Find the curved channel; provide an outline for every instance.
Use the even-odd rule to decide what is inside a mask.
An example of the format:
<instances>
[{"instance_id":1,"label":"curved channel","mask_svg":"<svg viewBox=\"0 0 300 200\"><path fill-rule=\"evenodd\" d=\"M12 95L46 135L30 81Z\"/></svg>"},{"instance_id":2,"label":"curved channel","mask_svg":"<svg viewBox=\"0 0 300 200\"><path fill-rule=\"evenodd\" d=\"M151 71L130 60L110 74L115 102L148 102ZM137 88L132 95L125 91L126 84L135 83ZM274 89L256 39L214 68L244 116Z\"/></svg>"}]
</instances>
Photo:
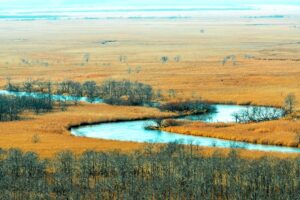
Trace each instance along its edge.
<instances>
[{"instance_id":1,"label":"curved channel","mask_svg":"<svg viewBox=\"0 0 300 200\"><path fill-rule=\"evenodd\" d=\"M102 139L123 141L145 143L166 143L175 142L179 144L190 144L209 147L232 148L240 148L250 150L291 153L300 153L300 148L287 147L267 145L256 144L212 138L179 134L156 130L146 130L145 127L153 124L153 120L139 120L141 121L112 122L95 125L84 126L71 129L71 133L76 136ZM206 122L234 122L233 113L241 111L248 108L248 106L224 105L216 105L217 112L209 115L193 116L188 116L180 119L198 120Z\"/></svg>"},{"instance_id":2,"label":"curved channel","mask_svg":"<svg viewBox=\"0 0 300 200\"><path fill-rule=\"evenodd\" d=\"M285 147L279 146L255 144L250 143L226 140L204 137L179 134L156 130L146 130L145 127L153 124L153 120L142 120L138 121L110 122L73 128L71 128L71 132L74 136L96 138L101 139L123 141L145 143L166 143L175 142L179 144L191 144L201 146L209 147L232 148L239 148L251 150L291 153L300 153L300 148ZM226 123L236 121L232 115L234 113L240 112L252 106L228 105L215 105L216 109L216 112L208 115L193 115L180 118L180 119L185 120L203 121L208 123L215 122L222 122ZM4 90L0 90L0 94L22 96L32 96L37 98L46 94L38 93L14 92L9 92ZM58 95L53 95L53 100L73 100L74 97ZM84 102L89 102L88 99L83 97L78 100ZM102 99L96 99L95 103L99 103L103 102ZM273 108L274 110L278 110L277 108Z\"/></svg>"}]
</instances>

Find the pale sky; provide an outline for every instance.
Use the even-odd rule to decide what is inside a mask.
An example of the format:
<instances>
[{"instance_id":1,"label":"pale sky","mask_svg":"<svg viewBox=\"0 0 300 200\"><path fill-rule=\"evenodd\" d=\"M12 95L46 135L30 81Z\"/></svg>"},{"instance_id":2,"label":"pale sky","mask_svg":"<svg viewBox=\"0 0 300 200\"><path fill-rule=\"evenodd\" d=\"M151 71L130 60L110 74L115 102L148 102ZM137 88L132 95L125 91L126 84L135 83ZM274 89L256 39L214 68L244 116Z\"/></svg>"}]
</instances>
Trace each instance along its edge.
<instances>
[{"instance_id":1,"label":"pale sky","mask_svg":"<svg viewBox=\"0 0 300 200\"><path fill-rule=\"evenodd\" d=\"M300 0L0 0L0 10L8 7L13 8L22 8L45 7L52 6L61 7L65 7L78 5L81 6L97 5L98 6L160 6L164 5L171 6L198 6L204 5L211 6L234 6L252 4L277 4L296 5L300 5Z\"/></svg>"}]
</instances>

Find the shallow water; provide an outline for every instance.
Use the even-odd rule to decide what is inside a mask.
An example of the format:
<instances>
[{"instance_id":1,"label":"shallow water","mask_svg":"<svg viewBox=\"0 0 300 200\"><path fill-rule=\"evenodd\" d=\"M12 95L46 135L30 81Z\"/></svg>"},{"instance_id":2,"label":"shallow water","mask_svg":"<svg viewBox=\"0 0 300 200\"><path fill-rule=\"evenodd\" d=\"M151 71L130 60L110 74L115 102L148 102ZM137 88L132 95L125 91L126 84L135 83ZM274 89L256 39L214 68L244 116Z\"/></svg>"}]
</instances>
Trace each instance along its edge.
<instances>
[{"instance_id":1,"label":"shallow water","mask_svg":"<svg viewBox=\"0 0 300 200\"><path fill-rule=\"evenodd\" d=\"M111 140L126 141L140 142L153 143L165 143L176 142L180 144L191 144L202 146L211 147L234 148L241 148L251 150L267 151L282 152L296 152L300 153L300 148L293 148L276 146L252 144L248 143L231 141L204 137L193 136L171 133L166 132L157 130L145 130L144 127L149 124L154 123L150 120L143 120L141 121L121 122L105 123L97 125L86 126L82 127L76 128L71 129L71 133L76 136L95 138Z\"/></svg>"},{"instance_id":2,"label":"shallow water","mask_svg":"<svg viewBox=\"0 0 300 200\"><path fill-rule=\"evenodd\" d=\"M146 130L145 127L155 123L151 120L143 120L139 121L119 122L105 123L96 125L86 126L71 129L71 133L76 136L95 138L111 140L153 143L165 143L176 142L180 144L192 144L200 146L227 148L239 148L251 150L293 153L300 153L300 148L294 148L277 146L254 144L244 142L240 142L211 138L171 133L157 130ZM243 111L251 106L222 105L216 105L216 113L205 115L195 115L178 118L184 120L194 120L208 122L234 122L235 120L232 116L233 113ZM279 109L273 108L277 111Z\"/></svg>"},{"instance_id":3,"label":"shallow water","mask_svg":"<svg viewBox=\"0 0 300 200\"><path fill-rule=\"evenodd\" d=\"M201 121L209 123L222 122L226 123L231 122L235 122L235 120L233 116L232 115L241 111L253 107L251 106L247 106L229 105L225 105L217 104L219 105L215 105L216 111L217 112L201 115L194 115L186 116L179 119L185 119L195 121Z\"/></svg>"},{"instance_id":4,"label":"shallow water","mask_svg":"<svg viewBox=\"0 0 300 200\"><path fill-rule=\"evenodd\" d=\"M195 121L201 121L209 123L215 123L219 122L228 123L235 123L236 121L232 114L239 113L244 110L252 109L253 108L257 108L257 106L249 106L233 105L229 105L217 104L213 106L215 106L216 112L211 113L202 115L191 115L179 118L180 119L190 120ZM276 108L270 108L270 107L267 109L270 109L269 112L274 112L277 114L278 118L280 118L284 115L284 111L282 109ZM268 107L259 107L262 108L266 108Z\"/></svg>"}]
</instances>

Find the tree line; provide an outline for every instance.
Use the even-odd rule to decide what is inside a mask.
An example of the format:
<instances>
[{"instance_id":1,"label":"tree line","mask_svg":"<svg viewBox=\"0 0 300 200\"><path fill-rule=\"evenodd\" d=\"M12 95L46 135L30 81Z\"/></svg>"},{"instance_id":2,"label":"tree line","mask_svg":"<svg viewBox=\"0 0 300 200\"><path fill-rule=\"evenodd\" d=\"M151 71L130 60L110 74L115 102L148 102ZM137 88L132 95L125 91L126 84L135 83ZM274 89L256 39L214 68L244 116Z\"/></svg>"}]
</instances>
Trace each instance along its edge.
<instances>
[{"instance_id":1,"label":"tree line","mask_svg":"<svg viewBox=\"0 0 300 200\"><path fill-rule=\"evenodd\" d=\"M152 88L150 85L138 82L133 82L126 80L122 81L108 80L103 83L101 87L102 97L106 103L116 105L150 105L154 97L154 93Z\"/></svg>"},{"instance_id":2,"label":"tree line","mask_svg":"<svg viewBox=\"0 0 300 200\"><path fill-rule=\"evenodd\" d=\"M54 87L52 94L62 95L66 95L71 96L73 101L77 104L81 97L87 97L90 102L94 102L98 98L103 99L105 103L116 105L140 105L151 104L152 100L154 99L155 93L153 89L150 85L138 82L133 82L126 80L119 81L113 80L105 80L102 84L98 85L95 81L86 81L82 83L70 80L67 80L62 82L56 83L51 83ZM9 79L6 88L9 91L16 91L14 92L22 91L30 93L35 92L43 92L47 91L47 82L40 81L36 80L37 81L28 80L20 84L13 84Z\"/></svg>"},{"instance_id":3,"label":"tree line","mask_svg":"<svg viewBox=\"0 0 300 200\"><path fill-rule=\"evenodd\" d=\"M78 156L70 151L65 151L57 154L54 158L46 160L39 158L37 154L13 149L6 151L0 149L0 199L122 199L244 199L300 199L300 158L286 159L265 158L249 160L240 158L237 151L232 151L227 157L216 153L210 157L205 156L191 146L180 146L173 143L165 146L158 150L150 146L143 150L128 154L116 151L110 152L101 152L87 151Z\"/></svg>"},{"instance_id":4,"label":"tree line","mask_svg":"<svg viewBox=\"0 0 300 200\"><path fill-rule=\"evenodd\" d=\"M20 119L20 115L25 111L31 111L37 114L44 112L48 112L52 110L53 108L53 102L51 96L50 97L44 96L38 98L36 97L28 97L22 96L24 97L12 96L0 95L0 121L12 121Z\"/></svg>"},{"instance_id":5,"label":"tree line","mask_svg":"<svg viewBox=\"0 0 300 200\"><path fill-rule=\"evenodd\" d=\"M106 103L113 105L146 106L156 107L161 110L164 111L176 112L182 115L199 114L209 113L215 111L215 107L200 100L188 100L180 102L173 102L161 104L154 101L162 98L160 89L156 92L150 85L138 82L133 82L126 80L119 81L113 80L106 80L100 85L93 81L86 81L82 83L70 80L56 83L35 80L35 81L30 80L17 84L13 84L9 79L5 89L14 92L27 92L27 97L17 97L12 96L8 97L2 96L0 104L4 105L0 111L3 116L0 120L4 121L11 120L16 120L19 118L19 114L26 110L33 111L39 113L52 110L54 105L58 105L59 108L64 111L73 102L76 106L83 97L87 97L89 102L93 102L96 100L101 99ZM5 104L12 105L5 108Z\"/></svg>"}]
</instances>

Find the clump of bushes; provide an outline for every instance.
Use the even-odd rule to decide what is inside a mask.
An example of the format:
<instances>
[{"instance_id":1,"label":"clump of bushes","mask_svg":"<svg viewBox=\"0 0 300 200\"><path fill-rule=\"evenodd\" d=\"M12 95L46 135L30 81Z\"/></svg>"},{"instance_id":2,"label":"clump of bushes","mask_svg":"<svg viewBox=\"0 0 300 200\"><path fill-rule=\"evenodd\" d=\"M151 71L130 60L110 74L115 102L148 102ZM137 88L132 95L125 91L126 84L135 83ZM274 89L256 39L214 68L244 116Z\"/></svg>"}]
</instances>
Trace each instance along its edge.
<instances>
[{"instance_id":1,"label":"clump of bushes","mask_svg":"<svg viewBox=\"0 0 300 200\"><path fill-rule=\"evenodd\" d=\"M288 115L289 114L293 114L293 113L295 110L297 104L297 100L295 94L291 93L287 95L284 100L284 108Z\"/></svg>"},{"instance_id":2,"label":"clump of bushes","mask_svg":"<svg viewBox=\"0 0 300 200\"><path fill-rule=\"evenodd\" d=\"M282 110L269 107L250 107L246 109L241 111L242 112L234 113L233 116L234 118L237 123L249 123L253 122L257 123L258 122L275 120L281 118L286 113Z\"/></svg>"},{"instance_id":3,"label":"clump of bushes","mask_svg":"<svg viewBox=\"0 0 300 200\"><path fill-rule=\"evenodd\" d=\"M181 125L181 122L179 120L173 119L166 119L158 118L153 120L153 123L145 124L145 129L148 130L159 130L159 129L168 127L173 126L177 126Z\"/></svg>"},{"instance_id":4,"label":"clump of bushes","mask_svg":"<svg viewBox=\"0 0 300 200\"><path fill-rule=\"evenodd\" d=\"M34 134L36 135L33 135L32 139L32 143L34 143L35 144L40 142L40 136L38 134Z\"/></svg>"},{"instance_id":5,"label":"clump of bushes","mask_svg":"<svg viewBox=\"0 0 300 200\"><path fill-rule=\"evenodd\" d=\"M165 119L162 124L163 127L166 127L177 126L181 125L181 122L179 120L173 119Z\"/></svg>"},{"instance_id":6,"label":"clump of bushes","mask_svg":"<svg viewBox=\"0 0 300 200\"><path fill-rule=\"evenodd\" d=\"M20 107L20 101L16 98L10 96L6 96L0 95L0 121L11 121L15 120L19 118L19 115L22 111Z\"/></svg>"},{"instance_id":7,"label":"clump of bushes","mask_svg":"<svg viewBox=\"0 0 300 200\"><path fill-rule=\"evenodd\" d=\"M6 90L14 92L25 92L32 93L30 92L43 93L53 93L52 89L53 85L53 83L49 81L47 81L33 80L29 79L23 82L18 84L12 83L12 82L9 78L5 87Z\"/></svg>"},{"instance_id":8,"label":"clump of bushes","mask_svg":"<svg viewBox=\"0 0 300 200\"><path fill-rule=\"evenodd\" d=\"M209 104L199 100L194 100L196 101L191 101L175 102L167 103L160 106L159 105L159 109L162 111L166 111L175 112L185 115L202 114L213 112L215 111L215 106Z\"/></svg>"},{"instance_id":9,"label":"clump of bushes","mask_svg":"<svg viewBox=\"0 0 300 200\"><path fill-rule=\"evenodd\" d=\"M124 81L106 80L101 86L101 95L104 100L105 103L116 105L137 105L135 106L150 104L153 97L153 90L151 86L149 85L137 82L133 82L125 80Z\"/></svg>"},{"instance_id":10,"label":"clump of bushes","mask_svg":"<svg viewBox=\"0 0 300 200\"><path fill-rule=\"evenodd\" d=\"M47 112L51 111L53 108L53 103L51 97L47 98L49 97L44 96L39 98L29 97L21 96L23 97L0 95L0 121L12 121L20 119L20 114L24 112L25 111L31 111L36 113Z\"/></svg>"}]
</instances>

